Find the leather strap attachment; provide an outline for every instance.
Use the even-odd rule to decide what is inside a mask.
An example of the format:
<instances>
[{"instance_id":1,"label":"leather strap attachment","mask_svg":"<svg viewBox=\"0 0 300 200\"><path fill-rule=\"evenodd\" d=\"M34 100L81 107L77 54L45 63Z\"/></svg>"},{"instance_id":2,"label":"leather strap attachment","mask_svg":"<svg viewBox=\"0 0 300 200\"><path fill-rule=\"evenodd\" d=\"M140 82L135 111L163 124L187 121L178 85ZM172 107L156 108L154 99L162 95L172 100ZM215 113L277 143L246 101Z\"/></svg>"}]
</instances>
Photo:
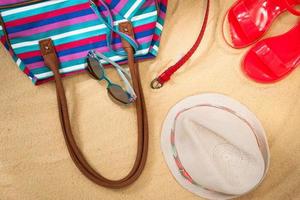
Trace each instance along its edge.
<instances>
[{"instance_id":1,"label":"leather strap attachment","mask_svg":"<svg viewBox=\"0 0 300 200\"><path fill-rule=\"evenodd\" d=\"M119 31L126 34L127 35L134 39L135 38L134 33L134 32L131 22L127 21L125 22L123 22L119 24ZM125 50L129 48L132 48L130 44L125 40L122 37L122 43L123 47Z\"/></svg>"},{"instance_id":2,"label":"leather strap attachment","mask_svg":"<svg viewBox=\"0 0 300 200\"><path fill-rule=\"evenodd\" d=\"M59 69L58 71L59 65L59 61L54 47L53 43L51 39L47 39L39 42L41 52L44 59L45 64L54 72L57 73L59 73Z\"/></svg>"}]
</instances>

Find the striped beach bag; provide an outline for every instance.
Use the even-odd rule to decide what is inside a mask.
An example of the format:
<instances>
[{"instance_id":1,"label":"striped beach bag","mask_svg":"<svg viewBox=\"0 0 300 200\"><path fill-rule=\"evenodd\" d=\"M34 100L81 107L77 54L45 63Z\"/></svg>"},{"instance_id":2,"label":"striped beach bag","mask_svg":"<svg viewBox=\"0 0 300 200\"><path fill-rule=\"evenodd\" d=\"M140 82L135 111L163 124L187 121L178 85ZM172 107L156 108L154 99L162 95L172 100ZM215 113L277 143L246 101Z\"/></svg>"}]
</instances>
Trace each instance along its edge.
<instances>
[{"instance_id":1,"label":"striped beach bag","mask_svg":"<svg viewBox=\"0 0 300 200\"><path fill-rule=\"evenodd\" d=\"M98 185L111 188L122 188L134 182L140 175L145 165L148 146L148 125L146 108L140 81L140 76L138 66L138 61L157 57L167 6L167 0L0 0L0 36L1 42L9 52L21 70L36 84L44 83L50 80L54 80L58 102L59 115L65 140L72 159L78 168L85 176ZM138 130L138 144L136 160L132 170L125 178L118 180L109 180L94 170L89 164L83 155L74 138L69 117L66 97L63 85L62 77L86 71L87 63L87 56L91 49L101 53L110 60L120 64L128 64L131 75L133 88L137 97L135 104L137 112ZM101 60L102 64L107 64L108 60Z\"/></svg>"}]
</instances>

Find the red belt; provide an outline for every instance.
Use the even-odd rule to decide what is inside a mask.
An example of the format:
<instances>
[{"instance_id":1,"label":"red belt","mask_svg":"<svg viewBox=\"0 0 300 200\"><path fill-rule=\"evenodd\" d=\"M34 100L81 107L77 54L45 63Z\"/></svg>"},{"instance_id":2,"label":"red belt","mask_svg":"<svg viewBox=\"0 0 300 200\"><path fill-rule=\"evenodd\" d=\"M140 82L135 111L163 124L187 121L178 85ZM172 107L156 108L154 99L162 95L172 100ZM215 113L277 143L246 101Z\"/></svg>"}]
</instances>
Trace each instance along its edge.
<instances>
[{"instance_id":1,"label":"red belt","mask_svg":"<svg viewBox=\"0 0 300 200\"><path fill-rule=\"evenodd\" d=\"M162 88L165 83L170 80L171 76L185 64L191 57L195 52L199 46L204 36L204 32L205 33L208 21L210 4L210 0L207 0L207 5L204 19L201 30L197 39L195 43L192 47L178 62L167 69L160 75L151 82L151 88L154 89L158 89Z\"/></svg>"}]
</instances>

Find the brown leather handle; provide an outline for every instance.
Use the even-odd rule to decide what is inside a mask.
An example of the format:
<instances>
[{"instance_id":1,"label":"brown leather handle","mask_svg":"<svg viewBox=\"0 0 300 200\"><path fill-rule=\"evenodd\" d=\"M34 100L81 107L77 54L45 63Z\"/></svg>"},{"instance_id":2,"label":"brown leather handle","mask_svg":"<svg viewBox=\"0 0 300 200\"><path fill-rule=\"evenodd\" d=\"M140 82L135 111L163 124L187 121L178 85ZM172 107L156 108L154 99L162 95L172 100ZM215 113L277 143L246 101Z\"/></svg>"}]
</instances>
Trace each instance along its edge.
<instances>
[{"instance_id":1,"label":"brown leather handle","mask_svg":"<svg viewBox=\"0 0 300 200\"><path fill-rule=\"evenodd\" d=\"M54 74L60 119L66 144L71 157L78 168L86 177L95 183L102 186L116 189L126 187L135 181L141 174L144 168L146 162L148 149L148 124L146 108L139 73L138 64L135 62L133 49L131 47L126 41L122 41L124 48L128 55L128 63L131 74L133 86L137 96L136 104L136 108L138 123L138 140L136 160L131 170L127 176L119 180L111 180L106 178L94 170L87 161L82 153L75 140L72 131L68 110L67 101L61 77L59 71L59 61L53 44L51 39L48 39L40 41L40 47L45 63L51 70ZM131 24L127 22L120 24L120 31L133 36L133 32Z\"/></svg>"}]
</instances>

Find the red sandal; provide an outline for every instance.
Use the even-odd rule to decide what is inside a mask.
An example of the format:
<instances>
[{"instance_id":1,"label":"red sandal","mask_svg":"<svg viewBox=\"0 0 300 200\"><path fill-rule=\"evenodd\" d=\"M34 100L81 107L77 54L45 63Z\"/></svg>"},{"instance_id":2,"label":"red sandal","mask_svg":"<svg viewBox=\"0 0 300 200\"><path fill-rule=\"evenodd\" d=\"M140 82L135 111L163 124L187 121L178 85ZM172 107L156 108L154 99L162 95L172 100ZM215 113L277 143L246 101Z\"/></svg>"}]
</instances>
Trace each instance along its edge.
<instances>
[{"instance_id":1,"label":"red sandal","mask_svg":"<svg viewBox=\"0 0 300 200\"><path fill-rule=\"evenodd\" d=\"M296 16L300 16L300 11L295 10L294 6L300 5L300 0L238 0L229 10L224 20L223 29L224 38L227 43L234 48L243 48L248 46L252 44L262 37L267 31L270 27L273 21L283 12L288 11Z\"/></svg>"},{"instance_id":2,"label":"red sandal","mask_svg":"<svg viewBox=\"0 0 300 200\"><path fill-rule=\"evenodd\" d=\"M245 57L242 64L243 71L252 79L258 82L267 83L271 83L279 80L283 78L293 71L300 63L300 21L296 26L286 33L282 35L266 39L259 42L252 48L248 52Z\"/></svg>"}]
</instances>

